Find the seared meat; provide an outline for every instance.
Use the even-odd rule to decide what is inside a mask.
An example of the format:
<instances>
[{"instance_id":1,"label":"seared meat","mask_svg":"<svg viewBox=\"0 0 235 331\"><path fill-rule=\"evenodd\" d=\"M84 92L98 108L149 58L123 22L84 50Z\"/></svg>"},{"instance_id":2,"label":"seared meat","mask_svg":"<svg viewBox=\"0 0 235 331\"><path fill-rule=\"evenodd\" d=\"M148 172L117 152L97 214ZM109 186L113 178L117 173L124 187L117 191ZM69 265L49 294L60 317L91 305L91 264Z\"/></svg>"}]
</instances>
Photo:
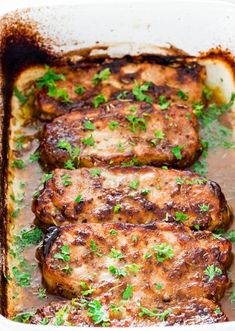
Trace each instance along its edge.
<instances>
[{"instance_id":1,"label":"seared meat","mask_svg":"<svg viewBox=\"0 0 235 331\"><path fill-rule=\"evenodd\" d=\"M85 305L77 300L58 302L54 302L37 310L37 311L30 321L32 324L61 325L86 326L100 326L102 325L114 327L141 326L176 325L184 325L209 324L227 321L227 317L221 310L219 306L212 301L203 298L191 299L187 301L182 301L175 303L152 303L151 306L143 307L135 305L129 300L125 302L124 300L120 306L113 303L112 306L103 298L98 300L89 302ZM103 312L103 319L98 319L91 314L93 305L100 308L97 310Z\"/></svg>"},{"instance_id":2,"label":"seared meat","mask_svg":"<svg viewBox=\"0 0 235 331\"><path fill-rule=\"evenodd\" d=\"M202 92L202 83L205 78L205 69L195 61L189 58L183 58L151 56L141 56L139 57L125 57L121 59L105 59L89 60L80 62L76 65L69 65L65 67L54 67L55 74L63 74L64 77L57 76L56 86L60 93L53 93L45 87L39 89L36 98L37 116L45 120L50 120L55 117L79 108L83 109L92 105L96 96L101 94L110 100L118 98L135 100L136 96L133 89L137 84L140 86L147 82L152 82L149 87L147 93L156 103L160 95L164 95L170 99L186 103L200 100Z\"/></svg>"},{"instance_id":3,"label":"seared meat","mask_svg":"<svg viewBox=\"0 0 235 331\"><path fill-rule=\"evenodd\" d=\"M45 125L41 135L40 148L40 158L43 166L52 169L56 167L67 167L71 168L71 164L76 167L81 166L88 167L106 165L117 165L135 161L141 164L164 165L170 165L181 168L191 165L199 155L201 150L201 146L199 138L197 120L190 107L174 104L170 105L167 109L163 110L156 104L152 105L142 102L114 101L115 102L101 106L97 109L92 109L88 111L78 112L74 112L64 116L55 119L52 123Z\"/></svg>"},{"instance_id":4,"label":"seared meat","mask_svg":"<svg viewBox=\"0 0 235 331\"><path fill-rule=\"evenodd\" d=\"M148 167L115 167L113 168L97 168L89 169L83 168L72 171L60 169L53 171L50 179L46 182L43 190L33 202L33 210L36 216L41 222L51 225L64 225L72 223L110 223L114 222L131 223L147 223L164 219L169 221L176 220L196 229L206 229L213 230L226 227L230 220L230 211L223 194L218 184L200 177L188 171L166 170L160 168Z\"/></svg>"},{"instance_id":5,"label":"seared meat","mask_svg":"<svg viewBox=\"0 0 235 331\"><path fill-rule=\"evenodd\" d=\"M121 296L124 300L130 298L144 306L150 301L169 301L176 299L197 297L212 298L220 298L229 284L226 271L231 258L231 242L225 239L215 239L211 232L192 232L189 228L182 225L163 223L147 225L113 224L83 224L57 228L53 228L45 240L43 250L43 256L38 255L42 265L42 274L50 292L61 294L69 298L84 296L95 298L112 292L111 297L116 298Z\"/></svg>"}]
</instances>

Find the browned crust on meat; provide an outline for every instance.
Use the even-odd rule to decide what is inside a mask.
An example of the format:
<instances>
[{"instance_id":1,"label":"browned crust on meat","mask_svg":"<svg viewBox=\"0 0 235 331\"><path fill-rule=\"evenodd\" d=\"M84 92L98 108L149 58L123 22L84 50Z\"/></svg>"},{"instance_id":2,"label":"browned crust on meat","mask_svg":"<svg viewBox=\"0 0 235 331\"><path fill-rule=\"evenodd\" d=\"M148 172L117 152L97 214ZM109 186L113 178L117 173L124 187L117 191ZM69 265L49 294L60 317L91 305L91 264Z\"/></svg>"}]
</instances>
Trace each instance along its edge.
<instances>
[{"instance_id":1,"label":"browned crust on meat","mask_svg":"<svg viewBox=\"0 0 235 331\"><path fill-rule=\"evenodd\" d=\"M110 321L108 325L112 327L144 326L173 325L188 325L209 324L223 322L227 321L227 317L218 305L211 301L203 298L191 299L187 301L182 301L171 303L153 303L147 307L149 310L161 312L168 310L171 312L162 323L158 317L150 317L145 315L142 317L138 316L141 311L140 307L135 306L128 301L128 303L123 303L120 312L115 313L111 310L109 305L105 304L104 297L99 300L109 316ZM84 326L96 326L96 325L89 316L88 308L82 308L79 301L63 301L59 302L52 302L47 306L38 309L30 321L31 324L41 324L43 320L48 319L48 325L56 325L56 318L60 313L61 311L65 311L63 325Z\"/></svg>"},{"instance_id":2,"label":"browned crust on meat","mask_svg":"<svg viewBox=\"0 0 235 331\"><path fill-rule=\"evenodd\" d=\"M160 222L163 220L174 221L178 212L185 214L181 222L190 227L213 230L227 227L231 218L230 210L218 184L200 177L188 171L168 170L151 167L116 167L112 168L99 168L100 176L92 176L92 169L81 168L73 171L58 169L52 172L52 178L46 182L44 187L38 197L34 199L32 208L37 218L46 225L64 225L74 223L113 223L117 222L139 224L145 224L154 221ZM74 201L79 194L83 198L79 204ZM130 185L133 180L137 181L136 191ZM67 178L70 183L66 187L63 182L63 178ZM119 210L115 212L115 205L120 205ZM203 204L208 210L202 210ZM147 189L147 194L142 191Z\"/></svg>"},{"instance_id":3,"label":"browned crust on meat","mask_svg":"<svg viewBox=\"0 0 235 331\"><path fill-rule=\"evenodd\" d=\"M152 86L147 93L156 100L163 94L176 101L179 100L177 93L180 89L189 94L189 97L186 103L200 100L202 92L202 84L205 79L205 68L199 64L194 59L185 57L146 55L137 57L126 56L120 59L103 58L99 58L91 60L87 59L83 61L63 67L54 67L56 72L64 74L65 81L57 81L57 87L65 89L68 93L71 103L66 103L54 98L47 96L47 89L37 90L35 102L37 112L37 116L44 120L50 120L54 117L67 113L79 108L85 109L90 107L95 96L99 94L103 94L110 100L116 99L117 95L122 91L128 91L128 99L134 99L132 92L135 80L141 85L147 81L152 82ZM106 68L110 69L111 74L107 80L105 80L94 86L92 79L95 75ZM85 93L79 95L74 92L77 85L82 85L85 89Z\"/></svg>"},{"instance_id":4,"label":"browned crust on meat","mask_svg":"<svg viewBox=\"0 0 235 331\"><path fill-rule=\"evenodd\" d=\"M161 110L159 106L155 104L151 105L144 102L117 101L101 106L97 109L90 109L89 111L75 112L55 119L52 123L45 125L41 135L40 146L40 159L43 167L51 169L65 166L65 162L72 158L70 154L65 150L58 147L58 143L62 140L68 141L73 148L80 147L80 158L75 158L74 165L87 167L107 165L119 165L123 163L129 162L135 158L141 165L169 165L181 168L191 165L201 152L201 146L198 133L198 122L191 108L183 105L173 104L166 110ZM131 121L126 117L133 116L142 121L139 127L138 123L133 129ZM86 121L91 121L95 128L92 132L84 127ZM92 134L93 140L92 146L86 144L83 139L89 138ZM177 156L173 153L173 149L179 146L181 149L181 155ZM117 122L118 126L114 130L110 129L110 123ZM156 131L160 131L164 136L161 138L156 138Z\"/></svg>"},{"instance_id":5,"label":"browned crust on meat","mask_svg":"<svg viewBox=\"0 0 235 331\"><path fill-rule=\"evenodd\" d=\"M112 298L120 297L128 284L132 286L131 299L145 306L149 299L169 302L175 299L179 300L183 298L202 297L212 299L219 299L230 283L226 274L226 269L231 262L231 241L224 239L215 239L211 232L193 232L186 226L164 223L157 223L148 225L121 224L82 224L75 226L62 227L41 260L43 277L50 291L54 293L58 293L69 298L74 297L80 297L82 289L80 285L81 280L85 282L94 290L89 297L95 298L112 292ZM174 254L160 261L155 253L154 247L164 243ZM54 255L61 252L61 248L66 244L69 248L69 259L65 261L61 260ZM118 277L109 271L110 264L127 271L125 277ZM206 270L209 266L217 270L210 279ZM137 272L131 272L128 266L134 264L140 266ZM118 258L112 255L112 248L122 255ZM163 284L164 290L160 291L155 287L159 283ZM146 259L146 253L150 254Z\"/></svg>"}]
</instances>

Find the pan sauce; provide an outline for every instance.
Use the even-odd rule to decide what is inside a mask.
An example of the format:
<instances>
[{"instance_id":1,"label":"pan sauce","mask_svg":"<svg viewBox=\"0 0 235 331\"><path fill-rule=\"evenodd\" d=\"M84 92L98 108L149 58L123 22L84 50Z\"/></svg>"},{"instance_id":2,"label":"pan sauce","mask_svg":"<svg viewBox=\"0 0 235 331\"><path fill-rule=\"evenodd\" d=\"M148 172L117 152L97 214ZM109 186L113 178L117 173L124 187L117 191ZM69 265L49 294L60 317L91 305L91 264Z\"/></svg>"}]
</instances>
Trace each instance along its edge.
<instances>
[{"instance_id":1,"label":"pan sauce","mask_svg":"<svg viewBox=\"0 0 235 331\"><path fill-rule=\"evenodd\" d=\"M8 250L7 255L7 269L6 273L8 280L6 291L7 291L7 316L11 318L18 313L29 311L33 311L37 308L59 298L44 292L44 287L41 281L41 273L36 260L35 255L36 245L31 245L25 248L21 251L17 245L14 237L18 235L22 229L29 229L34 223L34 215L31 210L31 203L33 194L37 189L43 176L43 172L37 162L33 162L29 160L31 155L36 151L38 144L37 133L43 123L38 120L31 120L31 114L27 106L21 106L19 101L16 97L12 97L12 116L10 124L10 143L8 177L8 189L7 200L8 204L7 235ZM233 184L235 177L235 165L233 161L235 158L235 149L210 149L207 157L208 163L208 172L207 177L219 183L223 191L230 206L235 206L235 185ZM235 320L235 303L231 303L229 297L232 289L228 289L222 301L222 307L230 320ZM223 116L222 120L227 126L231 126L235 119L231 112ZM230 269L230 279L235 280L235 269L234 263ZM17 86L21 91L25 83L23 78L17 80ZM23 160L25 164L17 164L21 169L12 166L15 159ZM30 281L30 286L23 287L18 284L29 285ZM23 273L23 277L19 275L18 270ZM231 229L235 229L235 225L231 225ZM22 257L26 259L26 264ZM36 76L40 75L39 71Z\"/></svg>"}]
</instances>

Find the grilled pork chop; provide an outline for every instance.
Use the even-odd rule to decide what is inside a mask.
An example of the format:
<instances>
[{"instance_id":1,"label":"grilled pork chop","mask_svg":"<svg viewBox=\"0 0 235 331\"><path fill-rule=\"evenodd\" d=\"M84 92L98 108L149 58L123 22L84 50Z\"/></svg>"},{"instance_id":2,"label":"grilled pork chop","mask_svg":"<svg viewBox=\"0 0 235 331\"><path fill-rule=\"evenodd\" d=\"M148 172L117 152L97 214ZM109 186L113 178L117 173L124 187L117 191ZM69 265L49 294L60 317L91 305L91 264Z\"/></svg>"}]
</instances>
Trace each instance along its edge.
<instances>
[{"instance_id":1,"label":"grilled pork chop","mask_svg":"<svg viewBox=\"0 0 235 331\"><path fill-rule=\"evenodd\" d=\"M72 168L80 166L88 167L106 165L117 165L129 163L160 165L169 165L181 168L191 165L201 152L201 146L198 133L198 124L195 115L190 107L175 104L169 105L168 109L162 110L158 104L151 105L144 102L114 101L98 108L80 112L75 112L56 118L53 122L46 125L41 133L40 148L40 159L43 166L50 169L58 167Z\"/></svg>"},{"instance_id":2,"label":"grilled pork chop","mask_svg":"<svg viewBox=\"0 0 235 331\"><path fill-rule=\"evenodd\" d=\"M230 262L231 254L231 243L227 239L215 239L211 232L192 232L189 228L182 225L169 224L165 222L148 225L112 224L83 224L57 228L53 228L45 240L43 250L43 256L38 255L42 265L42 273L45 281L50 291L70 298L85 296L95 298L111 293L111 297L116 298L121 296L123 300L130 299L144 306L155 301L170 301L176 299L198 297L216 299L221 297L229 283L225 270Z\"/></svg>"},{"instance_id":3,"label":"grilled pork chop","mask_svg":"<svg viewBox=\"0 0 235 331\"><path fill-rule=\"evenodd\" d=\"M218 184L200 177L188 171L173 170L150 167L116 167L112 168L96 168L88 169L84 168L73 170L55 169L42 190L34 200L32 209L38 219L42 222L49 225L65 225L73 223L109 223L116 222L140 224L164 219L170 221L175 220L196 229L206 229L213 230L226 227L230 220L230 211L223 194Z\"/></svg>"},{"instance_id":4,"label":"grilled pork chop","mask_svg":"<svg viewBox=\"0 0 235 331\"><path fill-rule=\"evenodd\" d=\"M50 120L55 117L69 112L79 108L82 109L91 107L94 103L97 96L102 95L108 100L119 99L139 100L138 89L142 89L145 94L155 102L159 102L159 97L163 95L169 99L183 103L190 103L201 99L203 82L205 78L205 69L192 59L184 57L182 58L150 55L152 56L145 56L133 57L127 56L121 59L100 59L87 60L79 62L75 65L70 65L63 67L54 67L49 69L45 69L45 76L37 82L36 104L37 112L37 116L44 120ZM56 84L56 89L51 89L51 79Z\"/></svg>"},{"instance_id":5,"label":"grilled pork chop","mask_svg":"<svg viewBox=\"0 0 235 331\"><path fill-rule=\"evenodd\" d=\"M152 303L151 306L146 307L135 305L134 306L130 299L117 304L107 302L104 298L86 302L73 299L72 301L53 302L48 305L38 309L30 321L33 324L56 325L89 326L109 326L114 327L141 326L145 326L188 325L207 324L223 322L228 319L218 306L214 302L204 298L190 299L187 301L182 301L171 303ZM94 306L99 318L94 313Z\"/></svg>"}]
</instances>

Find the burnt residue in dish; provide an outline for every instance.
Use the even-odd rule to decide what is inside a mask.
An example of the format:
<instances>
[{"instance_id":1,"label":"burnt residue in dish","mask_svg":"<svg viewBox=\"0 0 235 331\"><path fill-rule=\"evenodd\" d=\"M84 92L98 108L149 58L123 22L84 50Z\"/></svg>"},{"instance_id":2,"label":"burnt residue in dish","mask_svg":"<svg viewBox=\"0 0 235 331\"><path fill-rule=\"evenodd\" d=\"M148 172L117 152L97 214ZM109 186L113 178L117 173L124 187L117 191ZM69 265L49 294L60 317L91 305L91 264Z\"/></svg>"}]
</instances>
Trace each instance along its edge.
<instances>
[{"instance_id":1,"label":"burnt residue in dish","mask_svg":"<svg viewBox=\"0 0 235 331\"><path fill-rule=\"evenodd\" d=\"M32 22L25 22L15 11L14 18L11 15L3 17L0 24L1 31L0 42L0 82L1 86L0 115L0 132L1 136L0 147L0 216L1 222L0 231L1 243L0 241L1 255L0 260L4 262L1 263L1 275L0 284L2 284L0 294L0 313L5 314L6 300L5 290L6 280L5 276L6 272L4 265L6 250L6 215L5 195L7 184L7 175L8 153L9 121L11 116L10 101L13 89L13 83L15 78L22 69L34 64L48 63L49 64L55 61L57 57L52 51L50 46L52 42L49 42L39 34L36 24Z\"/></svg>"}]
</instances>

